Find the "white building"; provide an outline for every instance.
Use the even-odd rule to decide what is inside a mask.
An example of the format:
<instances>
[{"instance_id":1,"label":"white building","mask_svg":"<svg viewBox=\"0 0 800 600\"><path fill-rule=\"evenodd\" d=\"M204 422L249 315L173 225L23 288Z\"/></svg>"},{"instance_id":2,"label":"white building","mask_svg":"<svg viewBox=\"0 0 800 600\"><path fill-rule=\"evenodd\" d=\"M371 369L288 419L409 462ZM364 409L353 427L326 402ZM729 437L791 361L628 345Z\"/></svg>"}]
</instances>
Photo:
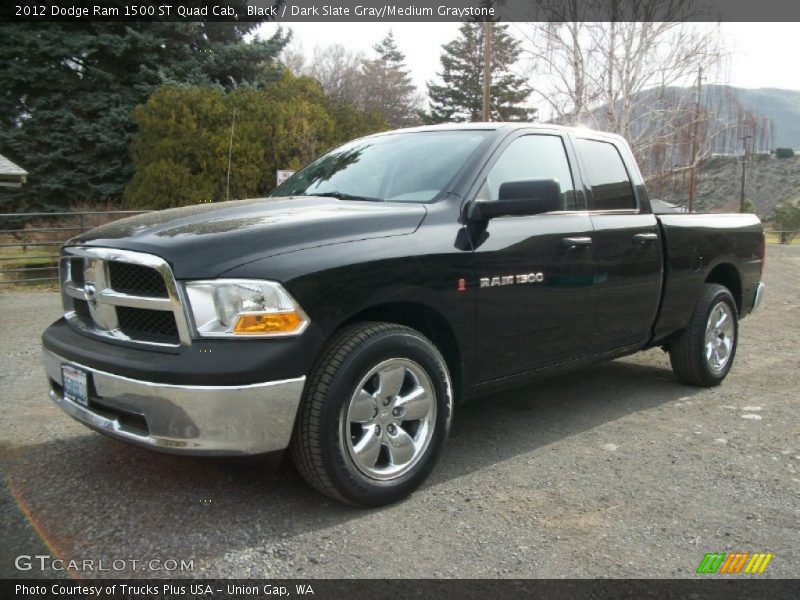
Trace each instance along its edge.
<instances>
[{"instance_id":1,"label":"white building","mask_svg":"<svg viewBox=\"0 0 800 600\"><path fill-rule=\"evenodd\" d=\"M6 158L2 155L0 155L0 187L19 187L26 182L26 180L28 173L23 169Z\"/></svg>"}]
</instances>

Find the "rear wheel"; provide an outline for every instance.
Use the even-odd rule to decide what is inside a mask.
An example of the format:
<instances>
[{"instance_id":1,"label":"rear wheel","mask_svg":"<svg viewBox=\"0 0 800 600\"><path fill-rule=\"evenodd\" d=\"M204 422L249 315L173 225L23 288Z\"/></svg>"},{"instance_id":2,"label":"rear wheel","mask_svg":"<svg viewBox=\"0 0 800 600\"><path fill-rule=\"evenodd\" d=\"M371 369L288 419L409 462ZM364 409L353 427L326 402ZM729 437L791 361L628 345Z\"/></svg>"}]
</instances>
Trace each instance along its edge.
<instances>
[{"instance_id":1,"label":"rear wheel","mask_svg":"<svg viewBox=\"0 0 800 600\"><path fill-rule=\"evenodd\" d=\"M291 447L293 459L303 477L314 487L326 495L355 505L376 506L393 502L407 495L423 482L432 469L445 439L452 412L452 395L449 375L445 361L432 343L419 332L403 326L386 323L363 323L346 329L333 339L310 378L298 416Z\"/></svg>"},{"instance_id":2,"label":"rear wheel","mask_svg":"<svg viewBox=\"0 0 800 600\"><path fill-rule=\"evenodd\" d=\"M696 304L689 324L676 341L672 343L669 350L673 371L680 380L691 385L702 386L715 386L722 382L732 367L738 342L738 314L736 304L729 290L721 285L713 284L705 284L701 295Z\"/></svg>"}]
</instances>

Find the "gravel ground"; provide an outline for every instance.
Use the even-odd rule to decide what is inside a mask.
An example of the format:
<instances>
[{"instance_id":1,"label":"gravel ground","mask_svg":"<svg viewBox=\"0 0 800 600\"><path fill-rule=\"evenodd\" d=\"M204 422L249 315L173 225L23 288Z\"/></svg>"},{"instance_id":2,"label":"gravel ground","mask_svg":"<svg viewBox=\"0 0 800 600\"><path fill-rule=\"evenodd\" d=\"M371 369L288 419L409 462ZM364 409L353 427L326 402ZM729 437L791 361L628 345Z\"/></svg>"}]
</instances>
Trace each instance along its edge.
<instances>
[{"instance_id":1,"label":"gravel ground","mask_svg":"<svg viewBox=\"0 0 800 600\"><path fill-rule=\"evenodd\" d=\"M426 484L405 502L378 510L357 510L331 502L307 488L293 471L269 474L262 464L182 458L158 454L110 440L75 423L49 402L40 364L39 334L59 313L59 299L54 293L0 293L2 363L0 367L0 458L5 482L0 496L2 531L0 576L55 576L54 571L15 572L13 556L44 553L69 559L193 559L193 568L174 575L241 577L691 577L706 551L769 551L775 554L764 576L796 578L800 564L800 405L797 400L800 360L795 341L800 330L800 248L770 246L765 277L768 293L760 311L742 322L740 346L733 371L720 388L696 389L680 385L671 373L667 356L657 349L465 405L458 411L440 464ZM165 572L129 570L101 575L159 576Z\"/></svg>"}]
</instances>

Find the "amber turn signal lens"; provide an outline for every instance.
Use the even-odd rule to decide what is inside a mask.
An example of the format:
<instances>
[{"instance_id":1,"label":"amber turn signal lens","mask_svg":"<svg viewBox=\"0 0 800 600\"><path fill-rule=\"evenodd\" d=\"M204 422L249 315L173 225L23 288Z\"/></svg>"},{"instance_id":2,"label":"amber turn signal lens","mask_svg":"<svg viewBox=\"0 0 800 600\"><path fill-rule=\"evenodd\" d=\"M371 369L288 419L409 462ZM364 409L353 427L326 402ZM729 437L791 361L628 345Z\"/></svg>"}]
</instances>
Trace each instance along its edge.
<instances>
[{"instance_id":1,"label":"amber turn signal lens","mask_svg":"<svg viewBox=\"0 0 800 600\"><path fill-rule=\"evenodd\" d=\"M246 314L239 316L233 330L233 334L271 334L292 333L300 327L303 321L302 317L297 312L253 314Z\"/></svg>"}]
</instances>

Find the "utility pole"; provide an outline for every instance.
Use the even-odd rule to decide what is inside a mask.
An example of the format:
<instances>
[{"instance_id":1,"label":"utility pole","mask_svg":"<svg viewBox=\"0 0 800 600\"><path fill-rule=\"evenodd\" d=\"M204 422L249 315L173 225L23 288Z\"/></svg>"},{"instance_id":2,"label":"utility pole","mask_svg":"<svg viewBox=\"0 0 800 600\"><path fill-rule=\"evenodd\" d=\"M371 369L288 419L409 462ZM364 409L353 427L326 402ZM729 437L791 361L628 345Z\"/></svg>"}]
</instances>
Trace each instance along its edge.
<instances>
[{"instance_id":1,"label":"utility pole","mask_svg":"<svg viewBox=\"0 0 800 600\"><path fill-rule=\"evenodd\" d=\"M741 185L740 190L740 213L745 213L745 194L746 172L746 168L748 157L748 141L753 137L752 133L748 134L745 134L738 139L743 140L744 151L742 159Z\"/></svg>"},{"instance_id":2,"label":"utility pole","mask_svg":"<svg viewBox=\"0 0 800 600\"><path fill-rule=\"evenodd\" d=\"M692 128L691 166L689 187L688 212L693 212L694 199L696 188L696 175L697 167L696 163L698 151L698 131L700 107L701 96L702 74L703 70L701 65L698 69L698 74L696 86L696 100Z\"/></svg>"},{"instance_id":3,"label":"utility pole","mask_svg":"<svg viewBox=\"0 0 800 600\"><path fill-rule=\"evenodd\" d=\"M483 121L487 122L491 121L491 55L492 21L487 19L484 23L483 66L483 91L482 114Z\"/></svg>"}]
</instances>

